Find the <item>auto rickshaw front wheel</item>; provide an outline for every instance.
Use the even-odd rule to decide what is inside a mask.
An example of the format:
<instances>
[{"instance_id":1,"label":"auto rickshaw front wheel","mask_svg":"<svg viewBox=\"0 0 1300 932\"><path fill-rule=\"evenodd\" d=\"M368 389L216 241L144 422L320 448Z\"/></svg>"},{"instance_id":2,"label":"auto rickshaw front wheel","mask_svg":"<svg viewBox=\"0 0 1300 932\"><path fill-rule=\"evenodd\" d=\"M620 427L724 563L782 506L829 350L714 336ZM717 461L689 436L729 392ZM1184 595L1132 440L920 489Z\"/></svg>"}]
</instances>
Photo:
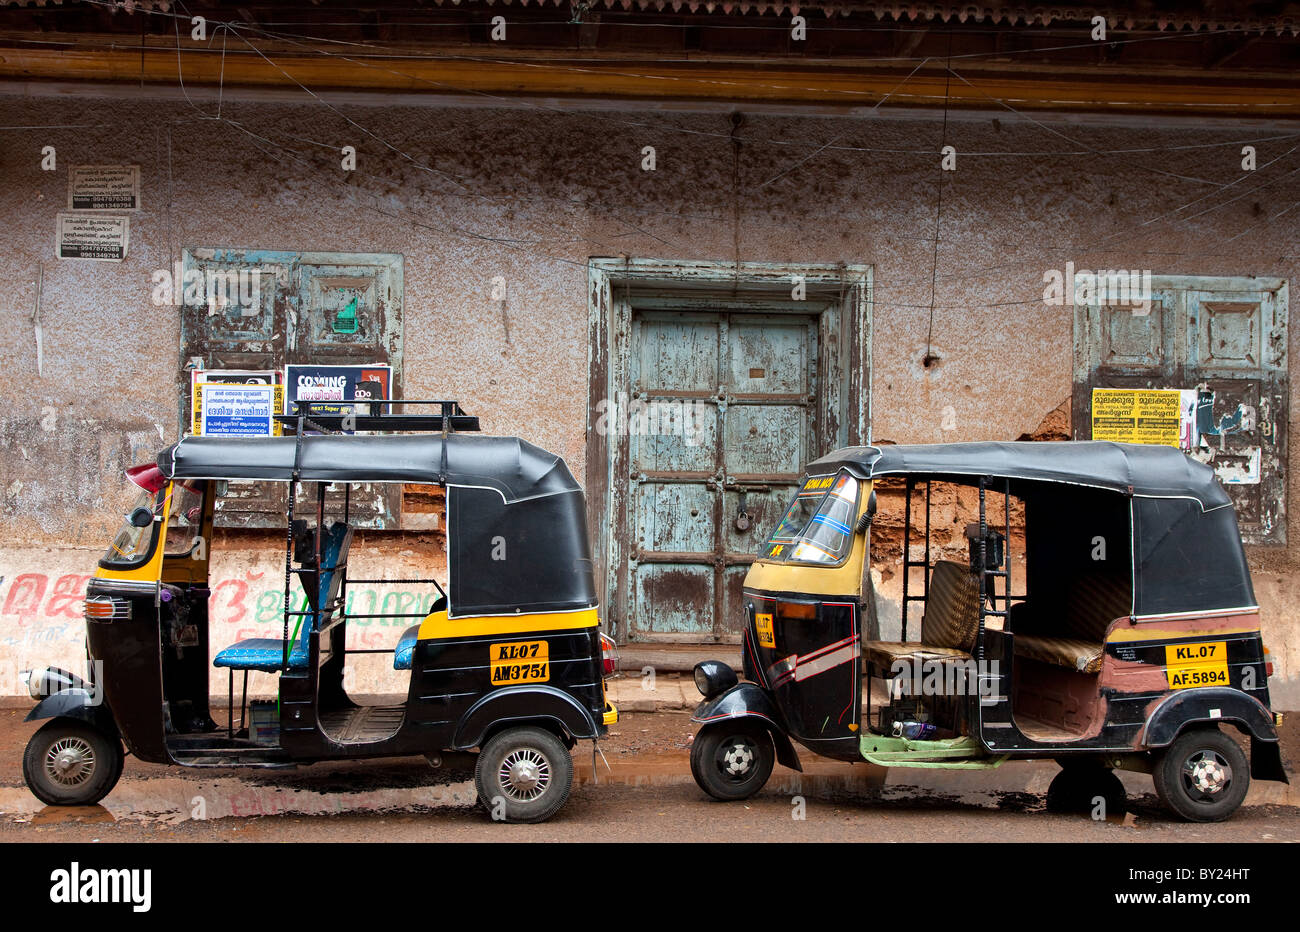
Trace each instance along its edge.
<instances>
[{"instance_id":1,"label":"auto rickshaw front wheel","mask_svg":"<svg viewBox=\"0 0 1300 932\"><path fill-rule=\"evenodd\" d=\"M476 763L475 780L479 803L488 810L494 820L521 823L545 822L567 802L572 787L573 763L569 750L555 734L536 726L506 728L495 735L483 746Z\"/></svg>"},{"instance_id":2,"label":"auto rickshaw front wheel","mask_svg":"<svg viewBox=\"0 0 1300 932\"><path fill-rule=\"evenodd\" d=\"M1196 822L1214 822L1226 820L1240 806L1249 788L1249 762L1241 747L1229 736L1214 728L1197 728L1182 733L1156 758L1153 774L1155 789L1162 802L1181 819Z\"/></svg>"},{"instance_id":3,"label":"auto rickshaw front wheel","mask_svg":"<svg viewBox=\"0 0 1300 932\"><path fill-rule=\"evenodd\" d=\"M692 746L690 758L692 774L700 788L716 799L727 801L746 799L760 790L770 776L775 760L775 751L771 736L762 725L741 719L704 728L697 734Z\"/></svg>"},{"instance_id":4,"label":"auto rickshaw front wheel","mask_svg":"<svg viewBox=\"0 0 1300 932\"><path fill-rule=\"evenodd\" d=\"M28 742L23 759L24 781L35 796L47 805L92 805L99 802L113 789L122 773L124 754L120 741L87 724L69 719L55 719L42 726Z\"/></svg>"}]
</instances>

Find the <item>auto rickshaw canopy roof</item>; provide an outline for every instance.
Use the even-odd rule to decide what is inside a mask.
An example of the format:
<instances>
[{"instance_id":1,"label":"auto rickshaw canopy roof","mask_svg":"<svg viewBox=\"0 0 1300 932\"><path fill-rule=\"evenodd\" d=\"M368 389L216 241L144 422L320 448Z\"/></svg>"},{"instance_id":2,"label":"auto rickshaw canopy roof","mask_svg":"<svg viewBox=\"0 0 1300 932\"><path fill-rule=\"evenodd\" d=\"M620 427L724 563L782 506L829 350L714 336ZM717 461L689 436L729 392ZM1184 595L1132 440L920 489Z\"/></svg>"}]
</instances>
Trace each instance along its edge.
<instances>
[{"instance_id":1,"label":"auto rickshaw canopy roof","mask_svg":"<svg viewBox=\"0 0 1300 932\"><path fill-rule=\"evenodd\" d=\"M404 482L490 488L498 492L506 503L581 489L561 458L517 438L454 434L366 436L329 434L302 437L297 480L305 482ZM297 437L270 438L187 437L158 453L157 462L164 475L172 479L240 479L290 481L294 476Z\"/></svg>"},{"instance_id":2,"label":"auto rickshaw canopy roof","mask_svg":"<svg viewBox=\"0 0 1300 932\"><path fill-rule=\"evenodd\" d=\"M157 459L159 469L168 479L292 481L297 458L299 482L445 484L446 488L450 617L572 611L597 605L583 493L561 458L517 438L454 434L406 435L304 435L297 451L298 438L186 438L160 452ZM497 552L520 556L503 560Z\"/></svg>"},{"instance_id":3,"label":"auto rickshaw canopy roof","mask_svg":"<svg viewBox=\"0 0 1300 932\"><path fill-rule=\"evenodd\" d=\"M1028 481L1064 483L1102 488L1139 497L1168 498L1194 498L1205 511L1232 504L1211 468L1170 447L1097 441L1050 442L971 442L942 444L862 446L839 449L809 464L809 473L835 470L842 467L863 478L892 475L975 480L982 476Z\"/></svg>"},{"instance_id":4,"label":"auto rickshaw canopy roof","mask_svg":"<svg viewBox=\"0 0 1300 932\"><path fill-rule=\"evenodd\" d=\"M824 474L843 468L863 479L896 476L974 485L983 477L992 478L991 491L1000 492L1006 479L1010 493L1070 528L1082 528L1085 543L1106 516L1125 527L1132 593L1132 614L1137 617L1234 609L1256 611L1252 582L1232 502L1210 468L1171 447L1090 441L1086 442L976 442L947 444L862 446L837 450L808 465L809 474ZM1090 562L1087 545L1075 548L1080 566ZM1113 508L1101 499L1113 491Z\"/></svg>"}]
</instances>

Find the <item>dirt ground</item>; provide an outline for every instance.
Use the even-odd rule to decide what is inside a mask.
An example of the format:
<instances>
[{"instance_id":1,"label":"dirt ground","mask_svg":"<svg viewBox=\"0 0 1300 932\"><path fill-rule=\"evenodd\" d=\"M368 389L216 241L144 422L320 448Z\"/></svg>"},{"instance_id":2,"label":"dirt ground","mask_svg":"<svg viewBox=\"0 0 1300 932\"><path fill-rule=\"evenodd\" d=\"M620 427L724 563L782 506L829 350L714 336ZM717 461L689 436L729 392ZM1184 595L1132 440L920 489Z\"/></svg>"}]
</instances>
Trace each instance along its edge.
<instances>
[{"instance_id":1,"label":"dirt ground","mask_svg":"<svg viewBox=\"0 0 1300 932\"><path fill-rule=\"evenodd\" d=\"M495 824L473 804L473 755L448 755L437 770L420 760L396 759L320 764L284 771L196 770L147 764L128 758L121 783L99 807L44 808L22 785L20 754L35 725L21 722L25 709L0 709L0 842L151 841L369 842L374 841L864 841L1189 842L1300 841L1300 809L1289 805L1246 805L1226 824L1193 825L1176 822L1158 806L1148 776L1122 774L1129 796L1129 813L1103 821L1046 812L1043 795L1057 767L1050 763L1013 762L991 773L883 770L865 764L849 765L804 755L804 775L778 766L764 791L746 802L719 803L706 798L690 777L688 756L694 729L685 713L625 714L604 743L594 779L590 743L580 744L574 753L577 775L570 802L550 821L540 825ZM1283 742L1290 768L1295 768L1296 728L1288 722Z\"/></svg>"}]
</instances>

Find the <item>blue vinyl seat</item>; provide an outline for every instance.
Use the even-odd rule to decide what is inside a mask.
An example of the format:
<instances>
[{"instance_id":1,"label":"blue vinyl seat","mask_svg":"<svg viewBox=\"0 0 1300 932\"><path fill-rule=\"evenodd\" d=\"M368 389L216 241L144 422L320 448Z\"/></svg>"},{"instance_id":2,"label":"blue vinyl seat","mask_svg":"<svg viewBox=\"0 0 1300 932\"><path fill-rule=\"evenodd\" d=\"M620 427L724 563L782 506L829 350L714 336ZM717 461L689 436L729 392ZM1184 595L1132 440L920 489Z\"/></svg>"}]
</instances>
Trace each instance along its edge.
<instances>
[{"instance_id":1,"label":"blue vinyl seat","mask_svg":"<svg viewBox=\"0 0 1300 932\"><path fill-rule=\"evenodd\" d=\"M321 613L317 616L322 625L333 615L329 607L337 597L342 577L338 570L346 565L346 557L353 529L343 522L336 522L327 529L322 540L321 569L300 574L310 611ZM218 652L213 662L215 667L249 671L279 672L283 657L284 641L276 638L248 638ZM314 620L309 616L299 616L301 620L299 637L292 647L289 656L289 669L304 669L309 659L309 637Z\"/></svg>"},{"instance_id":2,"label":"blue vinyl seat","mask_svg":"<svg viewBox=\"0 0 1300 932\"><path fill-rule=\"evenodd\" d=\"M421 624L417 623L404 631L400 638L394 651L393 668L397 670L408 670L412 669L415 648L418 640L418 634ZM430 606L429 614L447 610L447 602L445 597L440 597Z\"/></svg>"},{"instance_id":3,"label":"blue vinyl seat","mask_svg":"<svg viewBox=\"0 0 1300 932\"><path fill-rule=\"evenodd\" d=\"M393 666L395 670L411 670L415 648L420 625L416 624L407 629L400 638L394 653Z\"/></svg>"}]
</instances>

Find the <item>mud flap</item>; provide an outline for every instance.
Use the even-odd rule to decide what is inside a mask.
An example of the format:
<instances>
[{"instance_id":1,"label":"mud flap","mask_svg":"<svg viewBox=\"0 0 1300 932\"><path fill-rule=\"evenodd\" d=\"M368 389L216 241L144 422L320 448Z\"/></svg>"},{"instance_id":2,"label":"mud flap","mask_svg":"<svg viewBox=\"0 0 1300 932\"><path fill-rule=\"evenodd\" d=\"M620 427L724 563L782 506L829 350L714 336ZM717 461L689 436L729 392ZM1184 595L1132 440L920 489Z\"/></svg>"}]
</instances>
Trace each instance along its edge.
<instances>
[{"instance_id":1,"label":"mud flap","mask_svg":"<svg viewBox=\"0 0 1300 932\"><path fill-rule=\"evenodd\" d=\"M1252 736L1251 743L1251 779L1281 782L1289 785L1289 779L1283 766L1280 751L1280 745L1278 741L1262 741Z\"/></svg>"},{"instance_id":2,"label":"mud flap","mask_svg":"<svg viewBox=\"0 0 1300 932\"><path fill-rule=\"evenodd\" d=\"M798 772L802 772L802 767L796 752L790 739L776 728L769 725L768 730L773 740L776 755L778 762L787 767Z\"/></svg>"}]
</instances>

